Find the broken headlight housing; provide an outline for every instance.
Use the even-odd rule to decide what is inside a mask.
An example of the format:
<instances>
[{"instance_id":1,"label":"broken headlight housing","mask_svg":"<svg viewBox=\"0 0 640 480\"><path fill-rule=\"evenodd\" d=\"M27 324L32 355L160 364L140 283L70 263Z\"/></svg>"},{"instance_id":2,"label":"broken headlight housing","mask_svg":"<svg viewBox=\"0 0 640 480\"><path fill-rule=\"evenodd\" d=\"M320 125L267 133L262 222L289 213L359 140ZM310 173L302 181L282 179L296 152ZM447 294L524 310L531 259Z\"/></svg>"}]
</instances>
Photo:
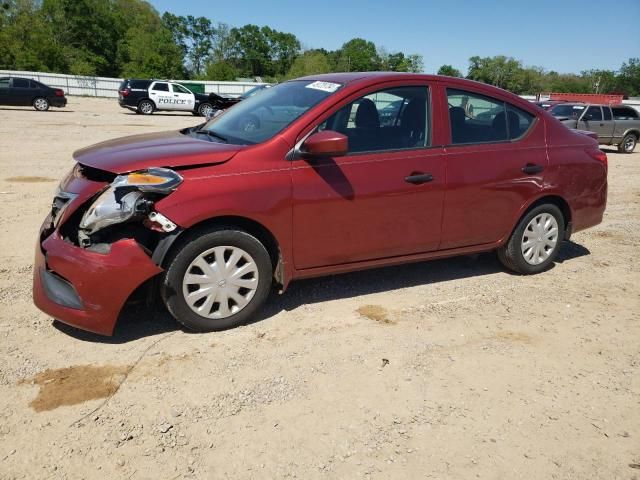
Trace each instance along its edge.
<instances>
[{"instance_id":1,"label":"broken headlight housing","mask_svg":"<svg viewBox=\"0 0 640 480\"><path fill-rule=\"evenodd\" d=\"M177 188L182 181L182 177L172 170L163 168L150 168L146 170L117 176L107 189L98 196L82 217L79 225L80 229L78 235L81 245L88 246L92 243L89 237L95 233L108 227L142 217L152 213L154 218L161 215L151 211L154 199L160 196L169 194ZM162 228L166 231L170 231L172 225L170 221L168 225L162 223Z\"/></svg>"}]
</instances>

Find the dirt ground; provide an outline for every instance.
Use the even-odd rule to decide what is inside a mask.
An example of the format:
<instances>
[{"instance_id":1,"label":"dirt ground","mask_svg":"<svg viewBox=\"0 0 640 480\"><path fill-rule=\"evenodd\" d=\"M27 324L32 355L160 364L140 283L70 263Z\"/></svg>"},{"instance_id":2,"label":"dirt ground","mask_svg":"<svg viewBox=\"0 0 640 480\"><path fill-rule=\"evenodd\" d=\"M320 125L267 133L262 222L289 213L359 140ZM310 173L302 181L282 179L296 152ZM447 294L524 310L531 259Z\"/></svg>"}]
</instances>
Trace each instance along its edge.
<instances>
[{"instance_id":1,"label":"dirt ground","mask_svg":"<svg viewBox=\"0 0 640 480\"><path fill-rule=\"evenodd\" d=\"M263 317L248 326L220 333L194 335L180 330L166 313L127 309L113 338L95 337L58 324L31 304L31 268L37 230L48 210L56 182L72 167L72 151L89 144L128 134L178 128L199 123L192 115L164 114L142 117L119 108L115 100L71 98L67 109L41 113L28 109L0 108L0 478L235 479L295 478L450 479L639 479L640 470L640 153L621 155L609 148L609 203L603 225L577 234L563 246L559 262L548 272L527 278L506 273L491 253L293 283L284 296L273 295Z\"/></svg>"}]
</instances>

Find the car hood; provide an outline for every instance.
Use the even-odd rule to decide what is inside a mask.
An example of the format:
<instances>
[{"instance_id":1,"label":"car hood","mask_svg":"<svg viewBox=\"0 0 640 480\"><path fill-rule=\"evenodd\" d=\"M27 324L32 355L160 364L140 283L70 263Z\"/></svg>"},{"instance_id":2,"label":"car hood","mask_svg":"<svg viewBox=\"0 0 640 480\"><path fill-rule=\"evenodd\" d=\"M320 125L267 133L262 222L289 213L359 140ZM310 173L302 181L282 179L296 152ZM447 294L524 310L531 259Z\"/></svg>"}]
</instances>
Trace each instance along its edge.
<instances>
[{"instance_id":1,"label":"car hood","mask_svg":"<svg viewBox=\"0 0 640 480\"><path fill-rule=\"evenodd\" d=\"M183 134L178 131L170 131L148 134L137 135L105 141L76 151L73 156L78 163L117 174L154 167L179 167L221 163L228 161L243 147L238 145L232 145L212 142L206 139L199 139Z\"/></svg>"}]
</instances>

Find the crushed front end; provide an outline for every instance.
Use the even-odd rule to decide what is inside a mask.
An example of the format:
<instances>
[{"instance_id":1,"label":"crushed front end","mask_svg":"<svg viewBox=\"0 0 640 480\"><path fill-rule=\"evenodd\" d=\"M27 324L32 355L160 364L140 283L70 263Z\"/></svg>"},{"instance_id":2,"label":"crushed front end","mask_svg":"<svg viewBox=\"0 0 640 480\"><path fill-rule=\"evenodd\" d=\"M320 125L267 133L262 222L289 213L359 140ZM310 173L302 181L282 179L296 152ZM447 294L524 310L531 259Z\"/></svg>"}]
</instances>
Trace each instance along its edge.
<instances>
[{"instance_id":1,"label":"crushed front end","mask_svg":"<svg viewBox=\"0 0 640 480\"><path fill-rule=\"evenodd\" d=\"M178 227L154 209L154 202L171 193L183 180L177 173L166 169L151 169L120 175L77 164L60 185L53 202L51 211L41 227L35 254L33 285L34 302L42 311L63 322L82 329L105 335L112 334L120 312L125 302L140 285L163 270L152 260L152 254L164 240L178 232Z\"/></svg>"}]
</instances>

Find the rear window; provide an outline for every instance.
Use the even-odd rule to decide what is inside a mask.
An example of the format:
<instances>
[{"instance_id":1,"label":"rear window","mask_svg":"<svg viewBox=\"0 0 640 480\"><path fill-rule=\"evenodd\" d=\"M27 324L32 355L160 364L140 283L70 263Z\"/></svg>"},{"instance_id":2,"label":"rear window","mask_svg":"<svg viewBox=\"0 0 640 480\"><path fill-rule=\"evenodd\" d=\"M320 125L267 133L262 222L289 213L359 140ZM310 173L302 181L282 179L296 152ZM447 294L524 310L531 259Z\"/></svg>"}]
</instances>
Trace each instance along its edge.
<instances>
[{"instance_id":1,"label":"rear window","mask_svg":"<svg viewBox=\"0 0 640 480\"><path fill-rule=\"evenodd\" d=\"M612 113L610 107L605 107L607 106L603 107L604 120L611 120L612 118Z\"/></svg>"},{"instance_id":2,"label":"rear window","mask_svg":"<svg viewBox=\"0 0 640 480\"><path fill-rule=\"evenodd\" d=\"M639 117L638 112L632 108L628 107L613 107L611 108L613 115L614 120L619 120L638 119Z\"/></svg>"},{"instance_id":3,"label":"rear window","mask_svg":"<svg viewBox=\"0 0 640 480\"><path fill-rule=\"evenodd\" d=\"M129 80L128 82L129 88L134 89L145 89L145 91L148 87L150 82L147 80Z\"/></svg>"},{"instance_id":4,"label":"rear window","mask_svg":"<svg viewBox=\"0 0 640 480\"><path fill-rule=\"evenodd\" d=\"M157 91L164 91L168 92L169 91L169 87L167 83L156 83L152 88L152 90Z\"/></svg>"},{"instance_id":5,"label":"rear window","mask_svg":"<svg viewBox=\"0 0 640 480\"><path fill-rule=\"evenodd\" d=\"M455 89L447 89L447 98L448 102L452 144L461 144L498 142L517 139L523 136L530 128L534 120L534 115L505 102L479 94Z\"/></svg>"},{"instance_id":6,"label":"rear window","mask_svg":"<svg viewBox=\"0 0 640 480\"><path fill-rule=\"evenodd\" d=\"M13 81L13 87L16 88L29 88L29 80L18 78L14 78Z\"/></svg>"}]
</instances>

